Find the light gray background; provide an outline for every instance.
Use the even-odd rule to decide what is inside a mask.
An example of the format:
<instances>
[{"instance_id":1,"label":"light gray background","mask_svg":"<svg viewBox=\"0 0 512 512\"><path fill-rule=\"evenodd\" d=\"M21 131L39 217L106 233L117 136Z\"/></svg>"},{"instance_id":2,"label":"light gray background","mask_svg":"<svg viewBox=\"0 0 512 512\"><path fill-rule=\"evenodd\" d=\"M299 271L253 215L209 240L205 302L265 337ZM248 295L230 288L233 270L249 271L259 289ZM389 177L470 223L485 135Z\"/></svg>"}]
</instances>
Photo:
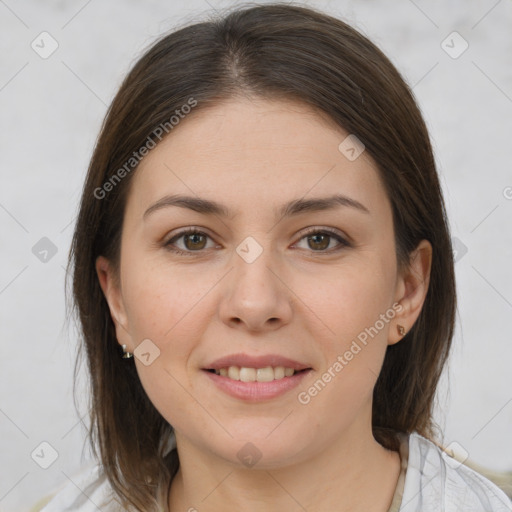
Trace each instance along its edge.
<instances>
[{"instance_id":1,"label":"light gray background","mask_svg":"<svg viewBox=\"0 0 512 512\"><path fill-rule=\"evenodd\" d=\"M61 0L29 1L0 0L0 128L0 228L0 341L0 511L26 510L38 497L65 481L82 465L84 430L72 403L72 374L77 336L75 330L65 328L64 269L84 175L103 116L124 75L145 47L157 36L183 22L233 4L229 2L190 0L185 2L117 0L65 1ZM512 469L512 379L511 375L512 259L512 0L467 1L308 1L350 22L380 46L412 85L431 132L454 236L468 249L456 264L459 298L458 326L448 380L444 379L437 418L445 432L445 443L458 442L473 460L496 470ZM40 32L48 31L60 46L45 60L30 47L33 40L42 47ZM44 263L31 250L42 237L49 237L58 252ZM58 459L45 471L30 456L37 447L38 462L50 462L51 450L38 446L45 440L58 452ZM455 59L465 42L449 34L456 30L470 47Z\"/></svg>"}]
</instances>

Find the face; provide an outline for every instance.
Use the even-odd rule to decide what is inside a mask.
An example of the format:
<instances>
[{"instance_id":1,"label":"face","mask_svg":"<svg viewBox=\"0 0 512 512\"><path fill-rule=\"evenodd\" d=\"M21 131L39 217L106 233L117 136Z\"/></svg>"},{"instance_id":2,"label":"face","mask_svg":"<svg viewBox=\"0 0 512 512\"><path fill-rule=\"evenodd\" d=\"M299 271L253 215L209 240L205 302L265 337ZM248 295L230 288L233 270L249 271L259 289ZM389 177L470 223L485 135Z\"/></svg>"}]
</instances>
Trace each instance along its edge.
<instances>
[{"instance_id":1,"label":"face","mask_svg":"<svg viewBox=\"0 0 512 512\"><path fill-rule=\"evenodd\" d=\"M260 467L273 467L309 459L339 439L352 440L371 435L371 395L388 345L398 341L397 324L410 328L421 306L406 276L398 273L391 206L374 163L365 152L354 160L338 149L348 134L302 104L281 101L235 99L191 114L143 160L133 177L123 225L118 287L112 278L113 271L107 260L99 258L96 267L115 322L118 341L137 355L134 359L144 390L161 414L176 430L179 451L181 443L239 465L253 443Z\"/></svg>"}]
</instances>

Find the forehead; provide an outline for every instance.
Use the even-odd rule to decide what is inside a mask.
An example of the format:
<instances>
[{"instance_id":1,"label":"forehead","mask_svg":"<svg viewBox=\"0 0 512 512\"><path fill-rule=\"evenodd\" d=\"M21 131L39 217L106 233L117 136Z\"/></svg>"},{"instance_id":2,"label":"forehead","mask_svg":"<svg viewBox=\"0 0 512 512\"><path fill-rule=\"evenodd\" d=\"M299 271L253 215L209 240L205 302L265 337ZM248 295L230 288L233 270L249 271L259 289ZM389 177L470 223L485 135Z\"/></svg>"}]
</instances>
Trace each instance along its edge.
<instances>
[{"instance_id":1,"label":"forehead","mask_svg":"<svg viewBox=\"0 0 512 512\"><path fill-rule=\"evenodd\" d=\"M201 109L199 105L193 113L181 120L169 135L144 157L133 177L129 202L140 210L166 193L183 193L211 198L221 195L239 207L262 207L264 203L337 192L346 194L363 203L387 202L377 167L365 151L353 161L340 148L350 134L337 125L327 116L302 103L280 100L237 98Z\"/></svg>"}]
</instances>

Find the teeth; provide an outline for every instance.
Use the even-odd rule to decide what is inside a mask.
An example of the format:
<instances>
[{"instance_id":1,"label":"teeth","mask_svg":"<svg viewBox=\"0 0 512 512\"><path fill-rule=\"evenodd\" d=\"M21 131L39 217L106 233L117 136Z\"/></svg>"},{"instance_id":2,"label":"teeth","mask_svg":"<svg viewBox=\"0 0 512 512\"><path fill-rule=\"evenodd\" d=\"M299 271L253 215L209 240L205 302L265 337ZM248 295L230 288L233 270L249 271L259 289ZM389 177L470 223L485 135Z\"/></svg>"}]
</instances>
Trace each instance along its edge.
<instances>
[{"instance_id":1,"label":"teeth","mask_svg":"<svg viewBox=\"0 0 512 512\"><path fill-rule=\"evenodd\" d=\"M278 367L274 368L274 379L280 379L284 377L285 375L285 371L284 367Z\"/></svg>"},{"instance_id":2,"label":"teeth","mask_svg":"<svg viewBox=\"0 0 512 512\"><path fill-rule=\"evenodd\" d=\"M238 380L244 382L268 382L286 377L291 377L295 372L295 370L291 368L286 368L281 366L273 367L257 368L259 369L245 367L229 366L231 367L215 370L215 374L227 377L233 380Z\"/></svg>"},{"instance_id":3,"label":"teeth","mask_svg":"<svg viewBox=\"0 0 512 512\"><path fill-rule=\"evenodd\" d=\"M233 380L240 380L240 369L237 367L232 366L228 368L228 377Z\"/></svg>"},{"instance_id":4,"label":"teeth","mask_svg":"<svg viewBox=\"0 0 512 512\"><path fill-rule=\"evenodd\" d=\"M261 382L269 382L274 380L275 378L275 370L271 367L264 367L266 368L261 368L257 369L256 374L256 381Z\"/></svg>"},{"instance_id":5,"label":"teeth","mask_svg":"<svg viewBox=\"0 0 512 512\"><path fill-rule=\"evenodd\" d=\"M239 371L239 380L243 382L252 382L256 381L257 375L256 369L252 368L241 367Z\"/></svg>"}]
</instances>

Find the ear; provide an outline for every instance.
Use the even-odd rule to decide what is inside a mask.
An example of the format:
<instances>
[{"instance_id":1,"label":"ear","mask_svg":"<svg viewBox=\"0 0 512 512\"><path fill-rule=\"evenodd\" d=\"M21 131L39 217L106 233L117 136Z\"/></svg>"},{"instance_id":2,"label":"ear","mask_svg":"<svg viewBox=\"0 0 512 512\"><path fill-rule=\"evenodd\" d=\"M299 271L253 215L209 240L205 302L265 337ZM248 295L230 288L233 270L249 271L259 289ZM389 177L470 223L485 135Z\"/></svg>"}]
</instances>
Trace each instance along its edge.
<instances>
[{"instance_id":1,"label":"ear","mask_svg":"<svg viewBox=\"0 0 512 512\"><path fill-rule=\"evenodd\" d=\"M388 342L389 346L400 341L405 336L398 333L398 325L403 326L407 334L411 329L421 312L429 287L432 258L432 245L426 240L422 240L414 251L410 255L408 267L402 271L398 277L395 298L395 302L400 304L401 308L395 316L394 321L390 329Z\"/></svg>"},{"instance_id":2,"label":"ear","mask_svg":"<svg viewBox=\"0 0 512 512\"><path fill-rule=\"evenodd\" d=\"M96 270L101 288L108 304L111 316L115 326L117 340L120 345L126 344L128 351L133 352L132 340L129 334L127 323L127 317L122 297L121 288L113 268L108 259L100 255L96 261Z\"/></svg>"}]
</instances>

